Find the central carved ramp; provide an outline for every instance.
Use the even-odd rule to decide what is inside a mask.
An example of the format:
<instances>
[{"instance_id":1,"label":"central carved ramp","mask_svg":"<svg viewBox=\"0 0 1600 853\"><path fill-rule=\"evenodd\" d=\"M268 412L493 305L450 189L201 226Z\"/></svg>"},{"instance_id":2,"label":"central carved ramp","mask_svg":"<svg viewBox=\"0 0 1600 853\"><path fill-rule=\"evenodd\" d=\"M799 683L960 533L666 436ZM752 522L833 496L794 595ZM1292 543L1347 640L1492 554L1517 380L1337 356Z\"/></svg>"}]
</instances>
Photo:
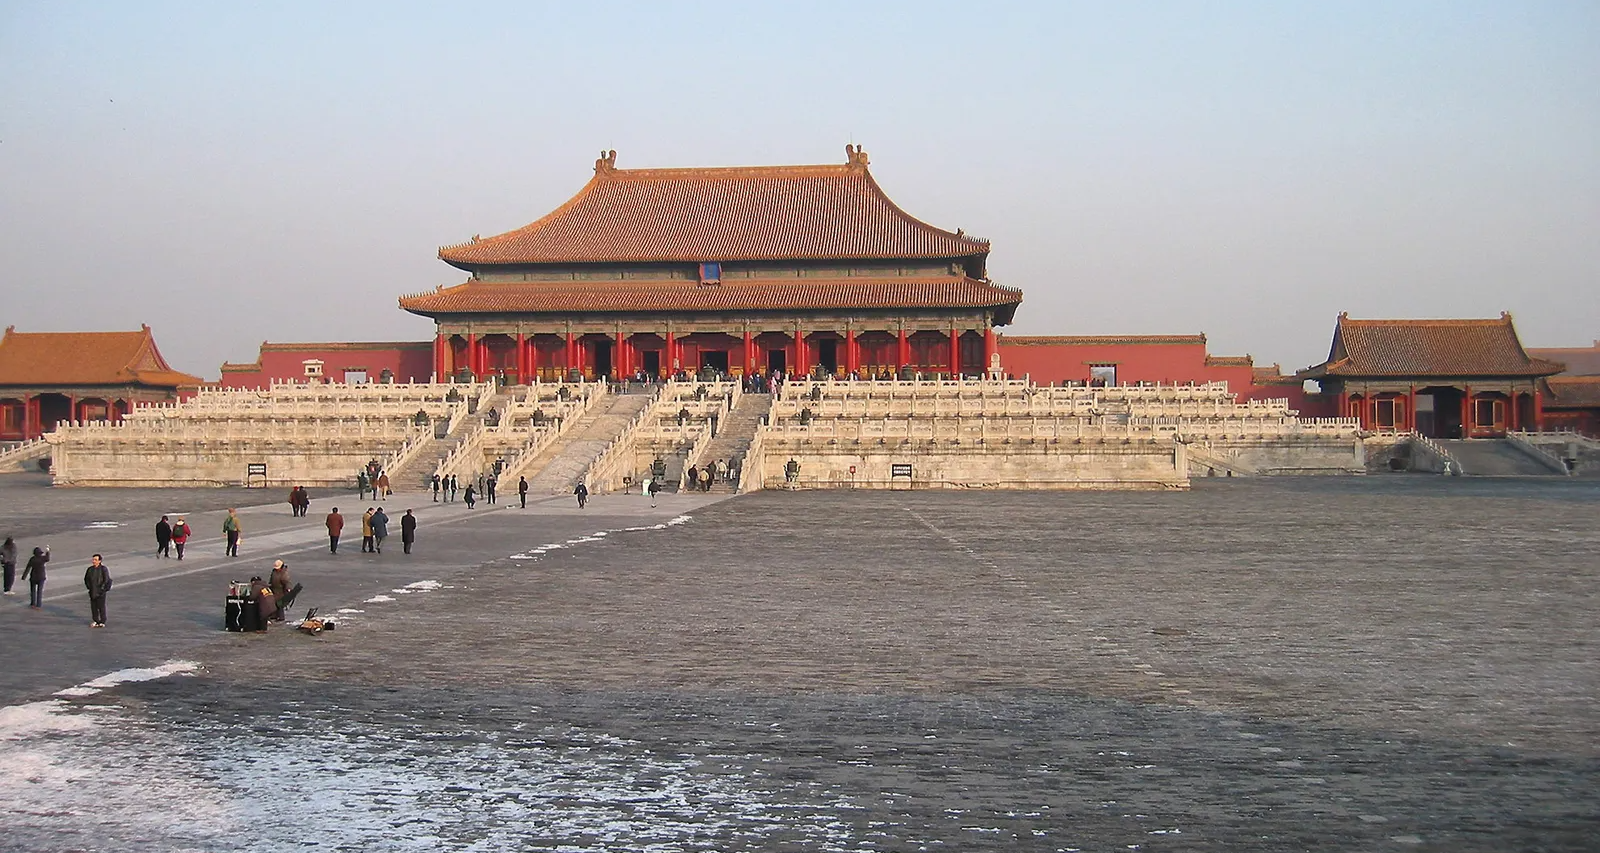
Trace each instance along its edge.
<instances>
[{"instance_id":1,"label":"central carved ramp","mask_svg":"<svg viewBox=\"0 0 1600 853\"><path fill-rule=\"evenodd\" d=\"M1561 476L1547 465L1538 461L1506 439L1436 440L1459 466L1463 474L1481 476Z\"/></svg>"},{"instance_id":2,"label":"central carved ramp","mask_svg":"<svg viewBox=\"0 0 1600 853\"><path fill-rule=\"evenodd\" d=\"M597 456L612 443L653 399L647 394L611 394L599 401L566 433L542 452L527 468L530 494L569 494ZM506 484L502 489L514 489L514 484Z\"/></svg>"}]
</instances>

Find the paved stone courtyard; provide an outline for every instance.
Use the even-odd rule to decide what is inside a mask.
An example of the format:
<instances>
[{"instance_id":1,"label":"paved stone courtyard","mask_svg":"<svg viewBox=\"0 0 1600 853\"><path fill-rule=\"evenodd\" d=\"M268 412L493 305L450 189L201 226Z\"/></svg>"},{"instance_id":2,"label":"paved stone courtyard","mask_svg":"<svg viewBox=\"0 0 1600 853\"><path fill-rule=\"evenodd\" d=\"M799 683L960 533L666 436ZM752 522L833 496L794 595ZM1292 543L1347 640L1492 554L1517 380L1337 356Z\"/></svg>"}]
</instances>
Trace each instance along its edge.
<instances>
[{"instance_id":1,"label":"paved stone courtyard","mask_svg":"<svg viewBox=\"0 0 1600 853\"><path fill-rule=\"evenodd\" d=\"M195 494L198 563L180 569L147 556L141 500L172 508L173 494L51 489L0 478L0 499L29 506L28 535L49 538L57 556L45 612L30 613L19 596L0 607L0 647L14 652L0 678L0 770L28 782L4 807L0 849L55 850L526 850L1589 850L1600 831L1600 626L1595 617L1600 487L1592 483L1404 477L1199 481L1189 493L764 493L735 499L599 497L581 514L567 498L538 500L527 510L425 505L418 554L360 555L357 535L330 556L320 532L326 497L301 521L279 504L245 511L244 556L222 559L215 510L239 494ZM336 632L220 634L222 584L283 554L307 589L299 604L352 612ZM117 576L109 629L90 631L79 582L85 549L102 550ZM184 674L51 696L116 670L175 661ZM108 515L128 527L82 529ZM352 521L364 506L335 497Z\"/></svg>"}]
</instances>

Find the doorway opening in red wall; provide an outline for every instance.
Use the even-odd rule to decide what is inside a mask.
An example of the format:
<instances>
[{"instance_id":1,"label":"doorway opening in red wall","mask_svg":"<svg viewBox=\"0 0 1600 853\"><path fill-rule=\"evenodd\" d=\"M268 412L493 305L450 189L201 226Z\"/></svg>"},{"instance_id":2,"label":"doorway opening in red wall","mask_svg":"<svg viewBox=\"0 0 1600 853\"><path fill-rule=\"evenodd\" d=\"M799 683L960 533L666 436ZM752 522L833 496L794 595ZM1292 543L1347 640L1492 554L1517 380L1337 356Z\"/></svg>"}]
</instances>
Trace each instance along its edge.
<instances>
[{"instance_id":1,"label":"doorway opening in red wall","mask_svg":"<svg viewBox=\"0 0 1600 853\"><path fill-rule=\"evenodd\" d=\"M1113 387L1117 386L1116 369L1116 364L1091 364L1089 385L1097 387Z\"/></svg>"}]
</instances>

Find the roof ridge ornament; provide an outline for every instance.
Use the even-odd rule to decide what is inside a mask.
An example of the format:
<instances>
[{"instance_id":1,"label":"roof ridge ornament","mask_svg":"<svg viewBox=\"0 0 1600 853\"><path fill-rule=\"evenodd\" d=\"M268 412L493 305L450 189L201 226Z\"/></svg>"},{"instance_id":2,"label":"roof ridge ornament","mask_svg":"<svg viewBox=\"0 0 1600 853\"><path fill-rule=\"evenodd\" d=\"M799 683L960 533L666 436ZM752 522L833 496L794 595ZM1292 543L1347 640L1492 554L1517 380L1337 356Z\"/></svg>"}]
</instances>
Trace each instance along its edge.
<instances>
[{"instance_id":1,"label":"roof ridge ornament","mask_svg":"<svg viewBox=\"0 0 1600 853\"><path fill-rule=\"evenodd\" d=\"M860 168L865 168L869 163L868 157L862 146L858 144L846 144L847 159L847 165L851 167Z\"/></svg>"},{"instance_id":2,"label":"roof ridge ornament","mask_svg":"<svg viewBox=\"0 0 1600 853\"><path fill-rule=\"evenodd\" d=\"M615 171L616 150L601 150L599 159L595 160L595 170L597 174L607 174Z\"/></svg>"}]
</instances>

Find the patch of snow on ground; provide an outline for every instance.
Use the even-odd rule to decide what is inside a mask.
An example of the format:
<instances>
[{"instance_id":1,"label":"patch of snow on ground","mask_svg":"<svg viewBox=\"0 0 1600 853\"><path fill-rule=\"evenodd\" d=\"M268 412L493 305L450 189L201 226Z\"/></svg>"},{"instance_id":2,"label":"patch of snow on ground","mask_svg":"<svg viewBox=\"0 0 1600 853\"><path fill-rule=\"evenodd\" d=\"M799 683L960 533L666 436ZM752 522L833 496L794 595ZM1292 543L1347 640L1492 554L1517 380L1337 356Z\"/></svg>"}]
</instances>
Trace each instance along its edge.
<instances>
[{"instance_id":1,"label":"patch of snow on ground","mask_svg":"<svg viewBox=\"0 0 1600 853\"><path fill-rule=\"evenodd\" d=\"M190 661L172 661L159 666L148 668L131 668L116 671L76 686L56 692L55 696L72 697L89 696L111 687L124 683L146 681L177 675L192 675L200 668L197 663Z\"/></svg>"},{"instance_id":2,"label":"patch of snow on ground","mask_svg":"<svg viewBox=\"0 0 1600 853\"><path fill-rule=\"evenodd\" d=\"M336 611L339 614L360 614L365 612L365 610L349 608L342 608Z\"/></svg>"},{"instance_id":3,"label":"patch of snow on ground","mask_svg":"<svg viewBox=\"0 0 1600 853\"><path fill-rule=\"evenodd\" d=\"M405 585L406 588L420 591L435 590L444 588L443 584L436 580L424 580Z\"/></svg>"},{"instance_id":4,"label":"patch of snow on ground","mask_svg":"<svg viewBox=\"0 0 1600 853\"><path fill-rule=\"evenodd\" d=\"M397 601L392 596L382 595L381 594L365 600L363 603L383 603Z\"/></svg>"}]
</instances>

